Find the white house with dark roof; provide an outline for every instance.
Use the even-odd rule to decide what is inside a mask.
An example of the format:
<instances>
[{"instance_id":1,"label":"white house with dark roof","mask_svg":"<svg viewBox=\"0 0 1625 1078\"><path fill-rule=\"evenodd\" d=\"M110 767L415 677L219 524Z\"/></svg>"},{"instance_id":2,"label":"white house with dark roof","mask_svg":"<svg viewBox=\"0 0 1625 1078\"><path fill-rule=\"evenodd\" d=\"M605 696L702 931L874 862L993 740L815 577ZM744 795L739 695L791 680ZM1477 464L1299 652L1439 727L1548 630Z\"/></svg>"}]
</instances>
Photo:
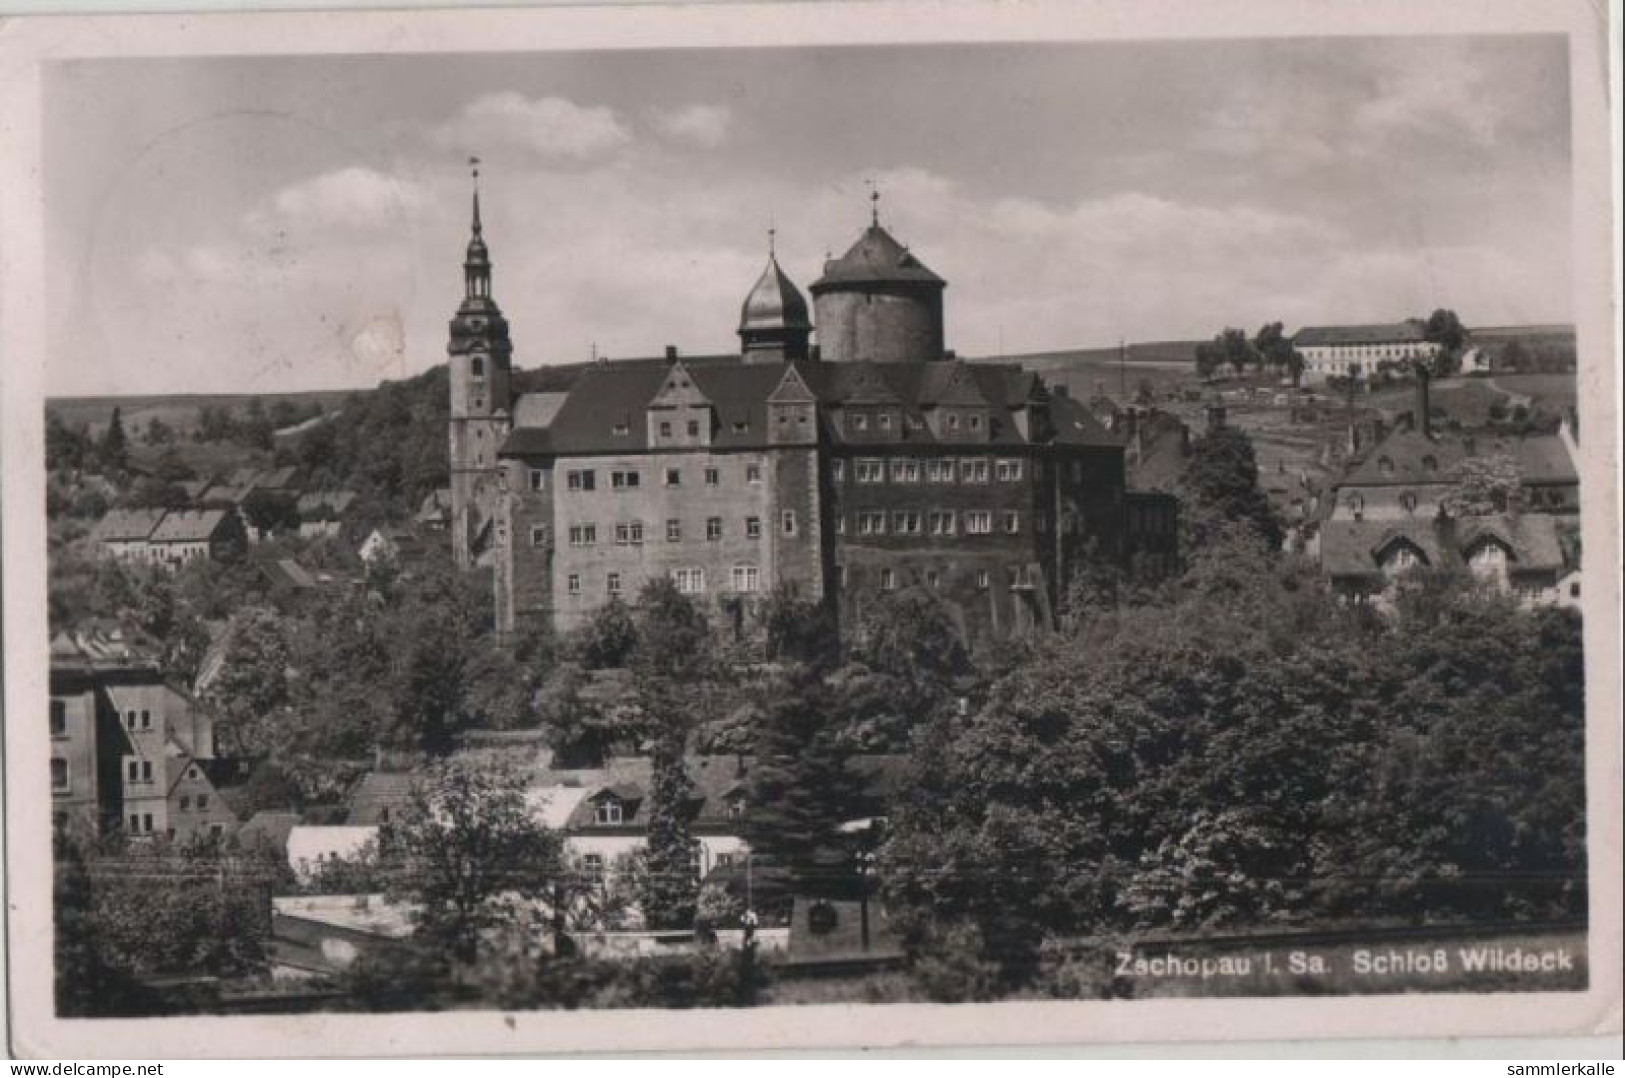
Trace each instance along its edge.
<instances>
[{"instance_id":1,"label":"white house with dark roof","mask_svg":"<svg viewBox=\"0 0 1625 1078\"><path fill-rule=\"evenodd\" d=\"M1304 383L1323 382L1332 377L1345 377L1369 374L1382 364L1406 362L1419 359L1432 359L1440 350L1439 344L1424 339L1424 326L1415 322L1333 326L1313 326L1301 328L1293 337L1293 345L1303 356L1305 363L1303 378Z\"/></svg>"}]
</instances>

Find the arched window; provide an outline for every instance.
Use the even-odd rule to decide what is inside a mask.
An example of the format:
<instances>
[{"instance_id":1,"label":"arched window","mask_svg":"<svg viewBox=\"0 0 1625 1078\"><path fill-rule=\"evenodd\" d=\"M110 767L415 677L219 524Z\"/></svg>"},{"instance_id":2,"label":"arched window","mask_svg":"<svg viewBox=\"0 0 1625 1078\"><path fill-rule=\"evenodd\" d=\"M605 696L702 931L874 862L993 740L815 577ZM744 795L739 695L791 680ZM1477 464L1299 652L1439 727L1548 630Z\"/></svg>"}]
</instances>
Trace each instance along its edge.
<instances>
[{"instance_id":1,"label":"arched window","mask_svg":"<svg viewBox=\"0 0 1625 1078\"><path fill-rule=\"evenodd\" d=\"M470 368L471 376L482 380L485 376L485 368L484 357L480 356L473 356L470 361Z\"/></svg>"}]
</instances>

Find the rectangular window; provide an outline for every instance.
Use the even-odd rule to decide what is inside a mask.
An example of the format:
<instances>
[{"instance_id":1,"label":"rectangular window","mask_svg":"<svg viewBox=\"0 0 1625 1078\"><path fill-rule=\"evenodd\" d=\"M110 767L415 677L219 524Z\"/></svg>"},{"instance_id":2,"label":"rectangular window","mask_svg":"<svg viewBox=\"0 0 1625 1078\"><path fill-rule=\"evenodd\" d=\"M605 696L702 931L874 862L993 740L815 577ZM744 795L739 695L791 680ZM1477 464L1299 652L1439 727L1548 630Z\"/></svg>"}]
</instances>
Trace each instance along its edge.
<instances>
[{"instance_id":1,"label":"rectangular window","mask_svg":"<svg viewBox=\"0 0 1625 1078\"><path fill-rule=\"evenodd\" d=\"M1003 523L1005 534L1018 534L1020 531L1020 514L1016 511L1005 511L1003 514Z\"/></svg>"},{"instance_id":2,"label":"rectangular window","mask_svg":"<svg viewBox=\"0 0 1625 1078\"><path fill-rule=\"evenodd\" d=\"M612 429L613 434L619 436L629 435L630 430L630 426L629 422L623 419L614 423Z\"/></svg>"},{"instance_id":3,"label":"rectangular window","mask_svg":"<svg viewBox=\"0 0 1625 1078\"><path fill-rule=\"evenodd\" d=\"M572 547L590 546L596 544L596 528L595 524L570 525L569 534L569 540Z\"/></svg>"},{"instance_id":4,"label":"rectangular window","mask_svg":"<svg viewBox=\"0 0 1625 1078\"><path fill-rule=\"evenodd\" d=\"M852 429L860 431L867 430L868 424L868 418L866 414L862 413L853 413L850 417L850 424Z\"/></svg>"},{"instance_id":5,"label":"rectangular window","mask_svg":"<svg viewBox=\"0 0 1625 1078\"><path fill-rule=\"evenodd\" d=\"M731 578L732 590L736 592L755 593L759 588L759 569L755 566L734 566L731 572Z\"/></svg>"},{"instance_id":6,"label":"rectangular window","mask_svg":"<svg viewBox=\"0 0 1625 1078\"><path fill-rule=\"evenodd\" d=\"M66 792L70 790L69 767L67 759L60 757L52 757L50 762L52 788L54 792Z\"/></svg>"},{"instance_id":7,"label":"rectangular window","mask_svg":"<svg viewBox=\"0 0 1625 1078\"><path fill-rule=\"evenodd\" d=\"M137 721L136 711L132 710L126 713L126 725L127 729L132 731L136 729Z\"/></svg>"},{"instance_id":8,"label":"rectangular window","mask_svg":"<svg viewBox=\"0 0 1625 1078\"><path fill-rule=\"evenodd\" d=\"M52 699L49 705L49 728L50 736L54 738L66 737L67 732L66 709L66 701Z\"/></svg>"},{"instance_id":9,"label":"rectangular window","mask_svg":"<svg viewBox=\"0 0 1625 1078\"><path fill-rule=\"evenodd\" d=\"M151 761L141 761L141 780L144 782L152 782L153 770Z\"/></svg>"},{"instance_id":10,"label":"rectangular window","mask_svg":"<svg viewBox=\"0 0 1625 1078\"><path fill-rule=\"evenodd\" d=\"M535 525L530 528L531 544L534 547L544 547L548 545L550 541L550 528L546 525Z\"/></svg>"},{"instance_id":11,"label":"rectangular window","mask_svg":"<svg viewBox=\"0 0 1625 1078\"><path fill-rule=\"evenodd\" d=\"M130 761L127 766L128 780L132 782L139 781L139 764L135 761Z\"/></svg>"},{"instance_id":12,"label":"rectangular window","mask_svg":"<svg viewBox=\"0 0 1625 1078\"><path fill-rule=\"evenodd\" d=\"M641 521L617 523L615 527L615 540L617 545L641 545L643 541L643 526Z\"/></svg>"},{"instance_id":13,"label":"rectangular window","mask_svg":"<svg viewBox=\"0 0 1625 1078\"><path fill-rule=\"evenodd\" d=\"M929 516L931 534L937 536L950 536L956 533L956 513L952 510L932 510Z\"/></svg>"},{"instance_id":14,"label":"rectangular window","mask_svg":"<svg viewBox=\"0 0 1625 1078\"><path fill-rule=\"evenodd\" d=\"M1019 481L1022 477L1022 462L1018 460L999 460L996 464L996 475L998 480L1006 482Z\"/></svg>"},{"instance_id":15,"label":"rectangular window","mask_svg":"<svg viewBox=\"0 0 1625 1078\"><path fill-rule=\"evenodd\" d=\"M704 481L706 486L714 487L719 485L719 469L712 467L708 467L704 469Z\"/></svg>"},{"instance_id":16,"label":"rectangular window","mask_svg":"<svg viewBox=\"0 0 1625 1078\"><path fill-rule=\"evenodd\" d=\"M960 424L960 416L956 413L948 413L947 418L947 428L951 431L958 431Z\"/></svg>"},{"instance_id":17,"label":"rectangular window","mask_svg":"<svg viewBox=\"0 0 1625 1078\"><path fill-rule=\"evenodd\" d=\"M665 469L665 485L668 487L676 487L681 485L681 473L679 469L671 468Z\"/></svg>"},{"instance_id":18,"label":"rectangular window","mask_svg":"<svg viewBox=\"0 0 1625 1078\"><path fill-rule=\"evenodd\" d=\"M529 470L529 488L534 492L539 492L545 490L545 472L543 469L533 468Z\"/></svg>"},{"instance_id":19,"label":"rectangular window","mask_svg":"<svg viewBox=\"0 0 1625 1078\"><path fill-rule=\"evenodd\" d=\"M890 413L880 413L877 418L877 424L879 429L884 430L890 430L892 426L892 417Z\"/></svg>"},{"instance_id":20,"label":"rectangular window","mask_svg":"<svg viewBox=\"0 0 1625 1078\"><path fill-rule=\"evenodd\" d=\"M708 541L719 541L722 537L722 518L718 517L711 517L707 519L706 528L706 537Z\"/></svg>"},{"instance_id":21,"label":"rectangular window","mask_svg":"<svg viewBox=\"0 0 1625 1078\"><path fill-rule=\"evenodd\" d=\"M885 533L885 513L877 511L863 511L858 514L859 535L880 535Z\"/></svg>"},{"instance_id":22,"label":"rectangular window","mask_svg":"<svg viewBox=\"0 0 1625 1078\"><path fill-rule=\"evenodd\" d=\"M617 572L609 572L606 578L606 588L607 594L613 596L621 594L621 574Z\"/></svg>"},{"instance_id":23,"label":"rectangular window","mask_svg":"<svg viewBox=\"0 0 1625 1078\"><path fill-rule=\"evenodd\" d=\"M179 807L180 811L185 812L190 811L191 805L191 800L190 796L183 795L179 801Z\"/></svg>"},{"instance_id":24,"label":"rectangular window","mask_svg":"<svg viewBox=\"0 0 1625 1078\"><path fill-rule=\"evenodd\" d=\"M616 490L637 489L640 485L640 473L636 471L611 471L611 487Z\"/></svg>"},{"instance_id":25,"label":"rectangular window","mask_svg":"<svg viewBox=\"0 0 1625 1078\"><path fill-rule=\"evenodd\" d=\"M965 482L986 483L989 478L989 462L984 458L962 458L959 463L960 469L960 479Z\"/></svg>"},{"instance_id":26,"label":"rectangular window","mask_svg":"<svg viewBox=\"0 0 1625 1078\"><path fill-rule=\"evenodd\" d=\"M670 421L663 421L659 423L659 436L662 438L671 438L673 429Z\"/></svg>"},{"instance_id":27,"label":"rectangular window","mask_svg":"<svg viewBox=\"0 0 1625 1078\"><path fill-rule=\"evenodd\" d=\"M153 818L151 814L142 814L142 828L145 833L152 833L154 829Z\"/></svg>"},{"instance_id":28,"label":"rectangular window","mask_svg":"<svg viewBox=\"0 0 1625 1078\"><path fill-rule=\"evenodd\" d=\"M762 471L760 465L754 464L748 464L745 469L745 478L747 483L756 484L762 482Z\"/></svg>"},{"instance_id":29,"label":"rectangular window","mask_svg":"<svg viewBox=\"0 0 1625 1078\"><path fill-rule=\"evenodd\" d=\"M979 535L992 534L992 514L988 511L966 511L965 516L965 534Z\"/></svg>"},{"instance_id":30,"label":"rectangular window","mask_svg":"<svg viewBox=\"0 0 1625 1078\"><path fill-rule=\"evenodd\" d=\"M605 863L603 855L596 853L589 853L584 855L582 865L584 874L592 881L601 882L605 875ZM614 806L618 810L619 806Z\"/></svg>"},{"instance_id":31,"label":"rectangular window","mask_svg":"<svg viewBox=\"0 0 1625 1078\"><path fill-rule=\"evenodd\" d=\"M151 714L149 710L143 709L140 714L140 723L141 729L146 730L151 729Z\"/></svg>"},{"instance_id":32,"label":"rectangular window","mask_svg":"<svg viewBox=\"0 0 1625 1078\"><path fill-rule=\"evenodd\" d=\"M139 833L140 829L140 818L138 814L132 814L130 817L130 829L132 833Z\"/></svg>"},{"instance_id":33,"label":"rectangular window","mask_svg":"<svg viewBox=\"0 0 1625 1078\"><path fill-rule=\"evenodd\" d=\"M568 574L567 583L568 594L577 595L581 594L581 579L579 574Z\"/></svg>"},{"instance_id":34,"label":"rectangular window","mask_svg":"<svg viewBox=\"0 0 1625 1078\"><path fill-rule=\"evenodd\" d=\"M680 568L673 571L672 576L678 591L684 594L699 594L705 592L705 574L703 568Z\"/></svg>"},{"instance_id":35,"label":"rectangular window","mask_svg":"<svg viewBox=\"0 0 1625 1078\"><path fill-rule=\"evenodd\" d=\"M596 489L595 474L594 470L572 470L567 472L567 489L571 491L592 491Z\"/></svg>"},{"instance_id":36,"label":"rectangular window","mask_svg":"<svg viewBox=\"0 0 1625 1078\"><path fill-rule=\"evenodd\" d=\"M755 540L760 539L762 534L761 521L759 517L752 516L745 519L745 532L747 539Z\"/></svg>"},{"instance_id":37,"label":"rectangular window","mask_svg":"<svg viewBox=\"0 0 1625 1078\"><path fill-rule=\"evenodd\" d=\"M891 463L891 478L893 482L902 483L917 483L920 479L920 466L919 461L911 459L894 459Z\"/></svg>"},{"instance_id":38,"label":"rectangular window","mask_svg":"<svg viewBox=\"0 0 1625 1078\"><path fill-rule=\"evenodd\" d=\"M844 482L845 476L845 464L844 460L834 460L831 464L831 473L832 481L836 483L840 483Z\"/></svg>"},{"instance_id":39,"label":"rectangular window","mask_svg":"<svg viewBox=\"0 0 1625 1078\"><path fill-rule=\"evenodd\" d=\"M669 542L680 542L682 537L681 521L677 519L668 519L666 522L666 540Z\"/></svg>"},{"instance_id":40,"label":"rectangular window","mask_svg":"<svg viewBox=\"0 0 1625 1078\"><path fill-rule=\"evenodd\" d=\"M990 586L990 573L986 570L978 570L976 574L976 585L979 590L987 590Z\"/></svg>"},{"instance_id":41,"label":"rectangular window","mask_svg":"<svg viewBox=\"0 0 1625 1078\"><path fill-rule=\"evenodd\" d=\"M843 536L846 534L845 513L837 513L834 520L835 532L839 536Z\"/></svg>"},{"instance_id":42,"label":"rectangular window","mask_svg":"<svg viewBox=\"0 0 1625 1078\"><path fill-rule=\"evenodd\" d=\"M896 575L894 570L888 568L880 570L880 585L883 590L894 590L896 587Z\"/></svg>"},{"instance_id":43,"label":"rectangular window","mask_svg":"<svg viewBox=\"0 0 1625 1078\"><path fill-rule=\"evenodd\" d=\"M967 418L967 423L968 429L975 431L981 428L982 418L980 414L972 413Z\"/></svg>"},{"instance_id":44,"label":"rectangular window","mask_svg":"<svg viewBox=\"0 0 1625 1078\"><path fill-rule=\"evenodd\" d=\"M698 420L689 420L686 425L687 435L691 438L698 438L700 435L700 424Z\"/></svg>"},{"instance_id":45,"label":"rectangular window","mask_svg":"<svg viewBox=\"0 0 1625 1078\"><path fill-rule=\"evenodd\" d=\"M856 481L861 484L876 484L884 481L884 462L876 459L861 459L856 462L855 467Z\"/></svg>"},{"instance_id":46,"label":"rectangular window","mask_svg":"<svg viewBox=\"0 0 1625 1078\"><path fill-rule=\"evenodd\" d=\"M783 534L788 537L794 537L797 533L797 522L795 510L783 510L781 513L781 529Z\"/></svg>"},{"instance_id":47,"label":"rectangular window","mask_svg":"<svg viewBox=\"0 0 1625 1078\"><path fill-rule=\"evenodd\" d=\"M893 513L893 530L895 534L912 536L921 534L921 513L916 510L903 510Z\"/></svg>"}]
</instances>

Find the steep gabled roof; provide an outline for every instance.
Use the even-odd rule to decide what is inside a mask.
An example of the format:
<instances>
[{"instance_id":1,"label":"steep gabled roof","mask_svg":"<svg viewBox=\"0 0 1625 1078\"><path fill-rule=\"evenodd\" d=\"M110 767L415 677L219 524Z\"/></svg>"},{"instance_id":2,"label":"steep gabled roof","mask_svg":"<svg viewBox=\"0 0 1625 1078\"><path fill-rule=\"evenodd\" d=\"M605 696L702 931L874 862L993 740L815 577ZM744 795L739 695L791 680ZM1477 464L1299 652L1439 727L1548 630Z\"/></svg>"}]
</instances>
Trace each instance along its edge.
<instances>
[{"instance_id":1,"label":"steep gabled roof","mask_svg":"<svg viewBox=\"0 0 1625 1078\"><path fill-rule=\"evenodd\" d=\"M139 508L135 509L112 509L107 512L91 532L91 538L98 542L129 541L149 539L162 521L166 512L162 509Z\"/></svg>"},{"instance_id":2,"label":"steep gabled roof","mask_svg":"<svg viewBox=\"0 0 1625 1078\"><path fill-rule=\"evenodd\" d=\"M231 511L222 509L200 509L196 510L175 510L168 512L149 538L153 542L199 542L211 540L220 529Z\"/></svg>"}]
</instances>

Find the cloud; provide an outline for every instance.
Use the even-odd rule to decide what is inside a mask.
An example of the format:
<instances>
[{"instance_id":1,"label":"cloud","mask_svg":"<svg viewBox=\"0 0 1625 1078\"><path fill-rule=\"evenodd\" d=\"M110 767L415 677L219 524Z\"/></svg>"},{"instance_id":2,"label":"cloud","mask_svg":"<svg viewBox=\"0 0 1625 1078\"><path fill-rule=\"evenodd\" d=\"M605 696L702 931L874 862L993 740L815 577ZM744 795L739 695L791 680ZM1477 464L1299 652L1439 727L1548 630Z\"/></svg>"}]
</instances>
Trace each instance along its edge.
<instances>
[{"instance_id":1,"label":"cloud","mask_svg":"<svg viewBox=\"0 0 1625 1078\"><path fill-rule=\"evenodd\" d=\"M612 108L601 106L582 106L561 97L549 96L533 99L512 91L484 95L468 103L453 120L431 131L430 140L439 148L469 153L489 152L498 148L517 148L546 159L583 162L604 157L632 143L632 133Z\"/></svg>"},{"instance_id":2,"label":"cloud","mask_svg":"<svg viewBox=\"0 0 1625 1078\"><path fill-rule=\"evenodd\" d=\"M244 223L251 233L263 237L328 230L363 231L399 227L434 205L429 192L422 185L366 167L348 166L284 187L261 202L245 216Z\"/></svg>"},{"instance_id":3,"label":"cloud","mask_svg":"<svg viewBox=\"0 0 1625 1078\"><path fill-rule=\"evenodd\" d=\"M725 106L693 104L680 109L656 112L654 124L660 133L669 139L707 149L716 149L726 140L734 120L733 112Z\"/></svg>"}]
</instances>

